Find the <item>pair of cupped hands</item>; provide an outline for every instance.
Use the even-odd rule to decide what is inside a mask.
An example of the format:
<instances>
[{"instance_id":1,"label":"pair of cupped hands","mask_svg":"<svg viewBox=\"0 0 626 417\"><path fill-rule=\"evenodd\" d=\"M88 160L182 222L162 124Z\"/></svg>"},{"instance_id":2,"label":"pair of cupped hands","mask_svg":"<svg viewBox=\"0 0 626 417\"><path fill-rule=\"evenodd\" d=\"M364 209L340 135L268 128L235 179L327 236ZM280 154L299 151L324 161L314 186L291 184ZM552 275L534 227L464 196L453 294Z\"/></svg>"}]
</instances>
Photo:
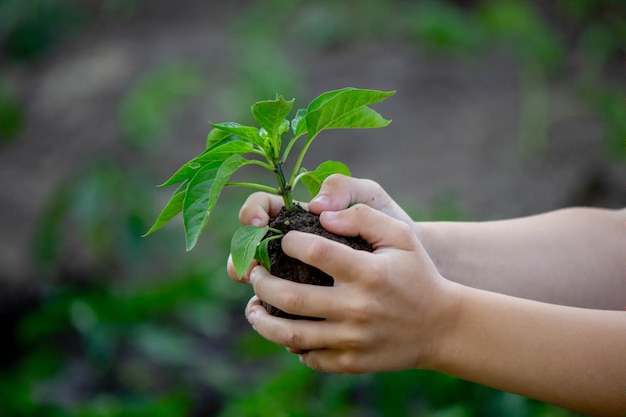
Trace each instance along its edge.
<instances>
[{"instance_id":1,"label":"pair of cupped hands","mask_svg":"<svg viewBox=\"0 0 626 417\"><path fill-rule=\"evenodd\" d=\"M256 331L265 338L286 347L288 351L298 354L301 362L316 370L343 373L359 373L413 368L436 369L444 340L454 328L455 314L462 297L456 285L442 277L420 240L419 227L376 182L333 174L324 182L319 193L308 205L308 210L319 215L322 226L328 231L345 236L361 236L373 246L373 252L355 250L347 246L312 234L290 231L282 238L282 248L286 254L318 268L334 278L334 287L325 287L296 283L273 276L263 266L253 263L243 277L238 277L229 257L228 273L232 280L252 284L255 294L246 306L246 317ZM265 226L271 217L275 217L282 206L281 197L264 193L255 193L250 196L242 207L239 216L241 223L247 225ZM293 320L271 316L261 304L260 299L291 314L324 318L320 321Z\"/></svg>"}]
</instances>

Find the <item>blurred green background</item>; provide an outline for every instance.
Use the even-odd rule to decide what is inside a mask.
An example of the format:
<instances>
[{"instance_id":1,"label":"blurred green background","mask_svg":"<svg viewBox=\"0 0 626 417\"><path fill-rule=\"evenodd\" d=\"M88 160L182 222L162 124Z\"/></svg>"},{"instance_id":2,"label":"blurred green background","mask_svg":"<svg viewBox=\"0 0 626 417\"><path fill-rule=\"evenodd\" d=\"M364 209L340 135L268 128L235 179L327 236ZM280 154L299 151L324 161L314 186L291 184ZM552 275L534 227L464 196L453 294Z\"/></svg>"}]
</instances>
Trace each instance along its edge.
<instances>
[{"instance_id":1,"label":"blurred green background","mask_svg":"<svg viewBox=\"0 0 626 417\"><path fill-rule=\"evenodd\" d=\"M430 416L573 416L565 410L439 374L413 371L356 376L317 374L300 365L295 357L255 335L243 318L243 308L252 291L226 278L227 249L246 191L227 190L196 250L185 254L182 226L175 223L147 239L141 238L170 194L153 186L202 149L210 121L250 121L249 105L279 93L302 106L324 90L348 86L397 90L398 94L378 108L394 122L382 132L337 132L320 139L305 165L312 167L329 158L345 161L356 176L372 178L382 184L418 220L479 220L521 215L577 204L619 208L626 203L623 186L626 129L624 55L626 43L626 9L619 0L523 1L348 1L55 0L0 0L0 323L4 331L0 364L0 416Z\"/></svg>"}]
</instances>

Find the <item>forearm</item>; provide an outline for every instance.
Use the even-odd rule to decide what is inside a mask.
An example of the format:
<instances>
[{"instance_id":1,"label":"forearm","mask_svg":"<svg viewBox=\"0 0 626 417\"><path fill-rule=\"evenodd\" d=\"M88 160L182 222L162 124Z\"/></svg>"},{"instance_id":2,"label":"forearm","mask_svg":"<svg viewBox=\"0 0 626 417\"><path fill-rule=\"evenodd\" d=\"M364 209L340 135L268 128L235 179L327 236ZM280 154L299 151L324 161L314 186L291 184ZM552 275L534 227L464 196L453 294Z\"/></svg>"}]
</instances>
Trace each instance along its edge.
<instances>
[{"instance_id":1,"label":"forearm","mask_svg":"<svg viewBox=\"0 0 626 417\"><path fill-rule=\"evenodd\" d=\"M626 210L619 211L583 208L571 208L519 219L485 222L452 222L416 223L421 240L442 274L451 280L468 286L529 299L573 306L609 309L623 309L626 304Z\"/></svg>"},{"instance_id":2,"label":"forearm","mask_svg":"<svg viewBox=\"0 0 626 417\"><path fill-rule=\"evenodd\" d=\"M516 298L458 285L462 294L455 330L442 340L434 369L465 379L561 406L595 416L605 415L610 416L626 415L626 312L584 309L554 305Z\"/></svg>"}]
</instances>

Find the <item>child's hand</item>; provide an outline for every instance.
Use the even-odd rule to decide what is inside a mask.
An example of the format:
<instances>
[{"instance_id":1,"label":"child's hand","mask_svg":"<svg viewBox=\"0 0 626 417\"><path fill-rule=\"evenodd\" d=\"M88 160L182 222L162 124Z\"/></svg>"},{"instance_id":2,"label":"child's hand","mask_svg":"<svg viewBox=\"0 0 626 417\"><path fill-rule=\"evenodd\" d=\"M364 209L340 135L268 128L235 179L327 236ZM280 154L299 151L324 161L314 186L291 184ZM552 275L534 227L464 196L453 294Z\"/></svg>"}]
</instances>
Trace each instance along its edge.
<instances>
[{"instance_id":1,"label":"child's hand","mask_svg":"<svg viewBox=\"0 0 626 417\"><path fill-rule=\"evenodd\" d=\"M459 298L453 284L442 278L419 242L413 230L405 223L363 204L358 204L344 210L323 212L320 219L323 227L334 233L349 236L359 235L372 244L375 252L358 251L341 244L315 235L292 231L283 238L283 249L288 255L314 266L334 277L336 283L332 288L295 283L272 276L262 266L255 267L250 274L250 280L258 297L253 297L246 310L247 317L253 326L262 336L299 354L303 363L317 370L347 373L357 373L418 367L429 368L437 362L439 344L453 327ZM324 318L324 321L289 320L269 315L260 303L259 298L289 313Z\"/></svg>"},{"instance_id":2,"label":"child's hand","mask_svg":"<svg viewBox=\"0 0 626 417\"><path fill-rule=\"evenodd\" d=\"M324 211L333 211L342 210L353 204L362 203L381 211L390 216L406 223L417 233L413 221L378 184L370 180L353 178L337 174L329 177L325 180L318 195L308 205L308 210L316 214L320 214ZM275 217L283 205L283 199L278 196L260 192L250 195L240 210L239 219L243 225L255 225L261 227L267 225L271 217ZM240 280L235 271L229 256L227 271L230 277L235 281L249 283L249 271L256 265L256 261ZM307 204L300 204L306 208Z\"/></svg>"}]
</instances>

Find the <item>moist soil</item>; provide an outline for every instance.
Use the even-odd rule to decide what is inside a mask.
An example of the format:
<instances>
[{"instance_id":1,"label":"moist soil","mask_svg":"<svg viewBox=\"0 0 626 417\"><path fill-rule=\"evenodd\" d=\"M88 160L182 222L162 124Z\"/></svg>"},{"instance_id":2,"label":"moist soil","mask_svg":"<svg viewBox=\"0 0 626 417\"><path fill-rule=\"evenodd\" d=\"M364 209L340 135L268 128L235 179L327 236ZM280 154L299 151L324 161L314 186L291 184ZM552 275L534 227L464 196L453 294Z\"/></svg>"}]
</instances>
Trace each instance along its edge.
<instances>
[{"instance_id":1,"label":"moist soil","mask_svg":"<svg viewBox=\"0 0 626 417\"><path fill-rule=\"evenodd\" d=\"M269 226L280 231L285 234L291 230L295 230L319 235L324 237L347 245L357 250L373 251L372 246L359 236L353 237L340 236L327 231L321 226L318 215L309 212L297 205L295 210L289 211L283 207L276 218L271 220ZM288 256L283 252L281 244L282 239L269 241L268 246L271 273L281 278L300 283L324 286L334 286L334 278L319 269ZM300 316L287 313L273 306L263 302L263 304L269 313L275 316L293 319L299 319L320 320L317 318ZM277 234L271 231L269 231L267 237Z\"/></svg>"}]
</instances>

